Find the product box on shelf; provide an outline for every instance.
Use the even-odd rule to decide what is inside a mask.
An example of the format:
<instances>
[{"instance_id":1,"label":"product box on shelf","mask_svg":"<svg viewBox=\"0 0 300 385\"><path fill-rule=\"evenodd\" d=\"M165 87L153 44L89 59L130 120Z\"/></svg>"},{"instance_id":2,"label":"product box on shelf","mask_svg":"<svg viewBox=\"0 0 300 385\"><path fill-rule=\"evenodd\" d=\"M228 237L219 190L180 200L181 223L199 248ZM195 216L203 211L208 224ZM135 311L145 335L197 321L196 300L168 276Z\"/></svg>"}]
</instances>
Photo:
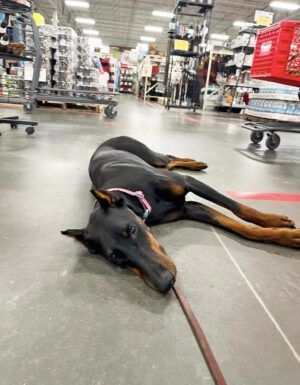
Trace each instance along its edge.
<instances>
[{"instance_id":1,"label":"product box on shelf","mask_svg":"<svg viewBox=\"0 0 300 385\"><path fill-rule=\"evenodd\" d=\"M250 99L248 107L246 111L247 115L275 120L295 122L300 122L300 103L298 95L299 89L296 87L286 85L262 81L260 87L260 92L256 93L250 94Z\"/></svg>"}]
</instances>

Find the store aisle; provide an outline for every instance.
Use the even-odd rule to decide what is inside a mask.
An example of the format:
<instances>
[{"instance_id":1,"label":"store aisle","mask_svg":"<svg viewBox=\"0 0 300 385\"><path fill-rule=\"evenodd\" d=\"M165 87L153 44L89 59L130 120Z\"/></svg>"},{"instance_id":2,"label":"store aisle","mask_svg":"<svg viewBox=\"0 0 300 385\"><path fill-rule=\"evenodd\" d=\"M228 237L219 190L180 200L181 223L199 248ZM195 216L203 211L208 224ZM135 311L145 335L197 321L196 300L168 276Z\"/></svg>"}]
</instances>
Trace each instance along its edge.
<instances>
[{"instance_id":1,"label":"store aisle","mask_svg":"<svg viewBox=\"0 0 300 385\"><path fill-rule=\"evenodd\" d=\"M89 193L88 162L98 144L113 136L128 135L142 141L157 151L195 158L209 163L208 171L192 175L220 191L296 193L300 190L299 172L300 154L291 135L282 135L282 145L277 152L266 151L264 146L249 145L249 133L241 129L239 116L230 117L208 113L204 115L169 111L151 103L145 104L131 96L123 96L120 100L119 116L111 121L99 115L39 110L34 114L40 125L34 136L26 136L22 128L13 132L1 126L0 149L0 209L1 221L0 320L0 372L7 385L84 385L134 385L171 384L176 385L213 384L203 359L173 294L163 296L149 289L139 279L92 256L80 245L60 235L60 230L85 226L93 200ZM180 222L154 228L153 233L174 259L178 269L178 284L182 286L200 320L229 385L298 385L300 376L300 301L300 251L247 241L204 224ZM299 203L263 201L247 201L249 205L268 212L285 213L293 218L300 228ZM14 115L14 109L1 110L1 115Z\"/></svg>"}]
</instances>

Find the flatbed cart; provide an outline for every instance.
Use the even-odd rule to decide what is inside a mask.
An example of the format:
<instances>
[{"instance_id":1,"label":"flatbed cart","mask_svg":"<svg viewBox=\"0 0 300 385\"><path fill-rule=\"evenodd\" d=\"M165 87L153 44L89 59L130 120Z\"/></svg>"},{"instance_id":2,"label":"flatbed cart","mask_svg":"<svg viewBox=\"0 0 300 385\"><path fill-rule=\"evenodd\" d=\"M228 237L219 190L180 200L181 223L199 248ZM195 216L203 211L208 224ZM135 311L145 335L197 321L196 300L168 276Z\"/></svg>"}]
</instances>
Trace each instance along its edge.
<instances>
[{"instance_id":1,"label":"flatbed cart","mask_svg":"<svg viewBox=\"0 0 300 385\"><path fill-rule=\"evenodd\" d=\"M264 139L264 134L267 133L266 146L269 150L274 150L280 146L281 139L277 132L283 132L296 133L300 134L300 123L288 122L267 122L269 123L254 122L246 122L242 124L242 127L251 131L250 138L253 143L259 143Z\"/></svg>"},{"instance_id":2,"label":"flatbed cart","mask_svg":"<svg viewBox=\"0 0 300 385\"><path fill-rule=\"evenodd\" d=\"M27 61L35 61L36 67L33 74L33 85L26 96L26 100L30 100L31 96L35 92L34 85L38 80L39 76L39 71L41 60L41 53L40 44L38 36L38 30L32 15L30 13L32 4L32 0L0 0L0 6L1 12L8 14L13 14L17 15L18 19L26 24L30 25L33 31L35 56L21 55L16 55L12 53L0 52L0 59L8 60ZM38 125L37 121L19 119L19 116L8 117L0 118L0 124L6 124L10 125L11 129L17 129L19 125L27 126L25 130L28 135L32 135L35 131L34 126ZM7 102L18 103L20 99L16 98L11 101L8 97ZM0 103L6 102L5 98L1 98Z\"/></svg>"},{"instance_id":3,"label":"flatbed cart","mask_svg":"<svg viewBox=\"0 0 300 385\"><path fill-rule=\"evenodd\" d=\"M119 102L112 97L120 94L119 93L113 92L99 92L79 90L70 90L55 88L38 88L37 90L36 101L69 103L82 103L97 104L106 105L104 112L107 117L112 119L116 117L118 112L117 107ZM35 107L37 103L29 102L25 106L26 112L31 112Z\"/></svg>"}]
</instances>

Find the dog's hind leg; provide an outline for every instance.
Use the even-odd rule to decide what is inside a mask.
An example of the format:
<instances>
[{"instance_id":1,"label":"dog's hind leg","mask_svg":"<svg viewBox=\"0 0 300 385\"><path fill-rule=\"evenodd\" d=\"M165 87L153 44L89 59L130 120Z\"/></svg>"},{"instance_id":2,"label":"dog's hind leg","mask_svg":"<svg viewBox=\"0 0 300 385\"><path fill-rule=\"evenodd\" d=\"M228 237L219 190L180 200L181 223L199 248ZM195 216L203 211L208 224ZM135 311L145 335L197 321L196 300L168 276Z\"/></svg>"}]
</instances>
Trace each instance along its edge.
<instances>
[{"instance_id":1,"label":"dog's hind leg","mask_svg":"<svg viewBox=\"0 0 300 385\"><path fill-rule=\"evenodd\" d=\"M262 227L268 228L272 227L285 228L283 227L291 228L295 228L295 223L286 216L274 214L268 214L260 212L243 204L237 202L221 194L212 188L199 181L192 177L186 175L185 180L185 186L187 190L201 197L225 208L228 209L240 218L244 220Z\"/></svg>"},{"instance_id":2,"label":"dog's hind leg","mask_svg":"<svg viewBox=\"0 0 300 385\"><path fill-rule=\"evenodd\" d=\"M142 143L132 138L125 136L120 137L112 138L102 144L101 147L110 147L119 150L126 151L135 155L139 157L152 166L158 168L165 168L169 170L173 170L175 168L181 168L193 170L200 171L207 168L207 164L202 162L198 162L192 159L186 158L178 158L174 156L170 155L166 155L153 151Z\"/></svg>"},{"instance_id":3,"label":"dog's hind leg","mask_svg":"<svg viewBox=\"0 0 300 385\"><path fill-rule=\"evenodd\" d=\"M269 242L293 248L300 248L300 229L274 228L265 228L257 226L253 226L241 223L219 212L200 203L194 202L185 202L185 212L184 219L192 220L206 223L223 228L250 240Z\"/></svg>"}]
</instances>

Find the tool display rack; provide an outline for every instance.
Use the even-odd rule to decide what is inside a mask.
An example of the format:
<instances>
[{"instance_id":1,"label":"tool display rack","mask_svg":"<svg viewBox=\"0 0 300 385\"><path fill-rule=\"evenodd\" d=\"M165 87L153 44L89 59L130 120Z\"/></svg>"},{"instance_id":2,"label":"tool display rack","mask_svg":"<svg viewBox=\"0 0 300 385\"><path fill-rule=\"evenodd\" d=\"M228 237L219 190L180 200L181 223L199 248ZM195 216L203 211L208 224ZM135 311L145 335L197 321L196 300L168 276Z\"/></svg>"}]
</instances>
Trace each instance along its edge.
<instances>
[{"instance_id":1,"label":"tool display rack","mask_svg":"<svg viewBox=\"0 0 300 385\"><path fill-rule=\"evenodd\" d=\"M173 104L172 97L173 90L172 81L172 73L174 62L174 57L177 56L185 58L188 62L192 58L200 58L201 50L200 45L197 52L189 52L177 50L174 49L174 44L176 37L175 33L169 32L169 39L166 59L165 82L165 89L164 106L168 111L172 108L183 109L193 109L194 113L198 109L200 109L200 104L191 106L183 105L180 99L179 104ZM214 1L200 0L177 0L173 13L174 13L174 20L176 24L181 18L185 16L189 18L202 17L204 21L203 25L209 29L209 22L211 18L211 12L214 6Z\"/></svg>"},{"instance_id":2,"label":"tool display rack","mask_svg":"<svg viewBox=\"0 0 300 385\"><path fill-rule=\"evenodd\" d=\"M35 58L36 68L33 74L33 79L32 86L28 93L27 99L24 103L30 102L35 92L35 84L37 84L39 76L39 66L40 62L39 49L39 41L37 32L37 28L33 18L30 12L31 10L31 1L25 0L0 0L0 8L3 13L10 14L20 14L20 18L24 23L32 26L34 37L35 52L36 56ZM0 118L0 124L9 124L12 129L16 129L19 125L23 125L27 126L25 131L30 135L34 133L34 126L38 126L36 121L22 120L17 116L12 117ZM32 61L35 59L33 57L20 55L15 55L10 53L0 52L0 59L14 60L23 61Z\"/></svg>"}]
</instances>

